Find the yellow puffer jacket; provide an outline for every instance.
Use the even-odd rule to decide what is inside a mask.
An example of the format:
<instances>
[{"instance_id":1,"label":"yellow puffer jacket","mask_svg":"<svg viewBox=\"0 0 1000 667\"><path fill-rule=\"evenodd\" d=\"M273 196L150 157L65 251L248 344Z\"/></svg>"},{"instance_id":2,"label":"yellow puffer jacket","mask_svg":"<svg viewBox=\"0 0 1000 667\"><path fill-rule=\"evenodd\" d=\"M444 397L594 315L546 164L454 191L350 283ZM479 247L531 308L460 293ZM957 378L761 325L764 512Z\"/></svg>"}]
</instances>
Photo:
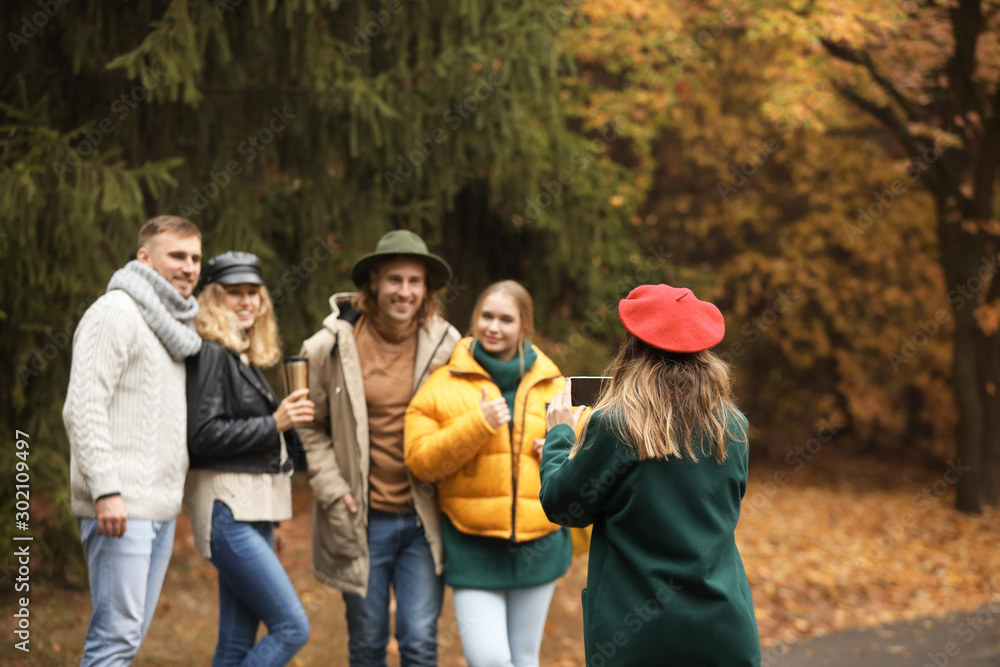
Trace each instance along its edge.
<instances>
[{"instance_id":1,"label":"yellow puffer jacket","mask_svg":"<svg viewBox=\"0 0 1000 667\"><path fill-rule=\"evenodd\" d=\"M495 430L487 423L480 407L483 386L487 389L488 401L500 397L500 390L470 352L471 337L459 340L448 364L435 371L410 402L405 419L405 461L415 476L427 482L437 483L441 509L460 532L525 542L542 537L560 528L546 519L539 500L540 482L538 459L532 454L533 439L545 437L545 405L563 389L565 381L556 365L536 347L536 361L522 378L516 393L512 418L513 434L508 423Z\"/></svg>"}]
</instances>

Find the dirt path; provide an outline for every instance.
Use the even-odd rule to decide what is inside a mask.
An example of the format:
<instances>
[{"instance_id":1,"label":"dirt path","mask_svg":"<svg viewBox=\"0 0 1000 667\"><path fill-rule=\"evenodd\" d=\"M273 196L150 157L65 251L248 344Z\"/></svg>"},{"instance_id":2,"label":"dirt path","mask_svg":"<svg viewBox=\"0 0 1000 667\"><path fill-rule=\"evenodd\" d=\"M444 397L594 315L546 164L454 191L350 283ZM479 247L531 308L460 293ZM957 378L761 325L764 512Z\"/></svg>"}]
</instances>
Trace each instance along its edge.
<instances>
[{"instance_id":1,"label":"dirt path","mask_svg":"<svg viewBox=\"0 0 1000 667\"><path fill-rule=\"evenodd\" d=\"M762 667L769 665L780 667L916 667L920 666L941 667L995 667L1000 664L1000 596L996 601L971 614L953 613L943 617L893 624L871 630L850 630L799 643L783 654L773 653L771 662L763 661Z\"/></svg>"}]
</instances>

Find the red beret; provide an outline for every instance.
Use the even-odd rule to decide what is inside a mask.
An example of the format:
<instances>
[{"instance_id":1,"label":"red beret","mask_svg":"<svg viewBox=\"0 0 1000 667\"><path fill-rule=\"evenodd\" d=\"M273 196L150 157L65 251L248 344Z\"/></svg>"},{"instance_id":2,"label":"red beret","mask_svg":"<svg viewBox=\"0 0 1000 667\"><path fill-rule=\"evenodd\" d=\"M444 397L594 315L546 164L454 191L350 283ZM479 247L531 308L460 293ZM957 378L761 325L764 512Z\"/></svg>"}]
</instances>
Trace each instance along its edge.
<instances>
[{"instance_id":1,"label":"red beret","mask_svg":"<svg viewBox=\"0 0 1000 667\"><path fill-rule=\"evenodd\" d=\"M690 289L660 285L643 285L634 289L619 304L619 312L622 323L629 332L647 344L666 351L690 353L711 349L721 341L725 332L725 323L721 312L714 304L697 299Z\"/></svg>"}]
</instances>

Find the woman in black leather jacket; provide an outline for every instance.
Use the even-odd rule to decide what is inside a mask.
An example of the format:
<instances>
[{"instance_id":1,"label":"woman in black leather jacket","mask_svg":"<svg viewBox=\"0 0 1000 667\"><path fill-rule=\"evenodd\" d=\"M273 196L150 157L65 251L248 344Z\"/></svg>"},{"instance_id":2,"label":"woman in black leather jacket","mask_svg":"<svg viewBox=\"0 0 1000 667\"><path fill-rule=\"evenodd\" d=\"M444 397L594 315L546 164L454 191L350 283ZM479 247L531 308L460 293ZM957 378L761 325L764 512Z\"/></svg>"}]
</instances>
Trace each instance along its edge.
<instances>
[{"instance_id":1,"label":"woman in black leather jacket","mask_svg":"<svg viewBox=\"0 0 1000 667\"><path fill-rule=\"evenodd\" d=\"M279 558L282 544L274 529L277 521L291 518L291 474L305 465L304 453L293 424L313 420L313 403L307 399L308 389L294 392L279 403L259 367L276 364L281 357L272 303L262 279L259 259L251 253L227 252L208 261L204 267L196 328L204 340L200 353L187 359L188 443L190 466L185 492L185 505L192 516L192 528L198 549L213 562L219 573L219 635L213 665L285 665L310 637L309 621ZM259 622L264 621L269 633L255 644Z\"/></svg>"}]
</instances>

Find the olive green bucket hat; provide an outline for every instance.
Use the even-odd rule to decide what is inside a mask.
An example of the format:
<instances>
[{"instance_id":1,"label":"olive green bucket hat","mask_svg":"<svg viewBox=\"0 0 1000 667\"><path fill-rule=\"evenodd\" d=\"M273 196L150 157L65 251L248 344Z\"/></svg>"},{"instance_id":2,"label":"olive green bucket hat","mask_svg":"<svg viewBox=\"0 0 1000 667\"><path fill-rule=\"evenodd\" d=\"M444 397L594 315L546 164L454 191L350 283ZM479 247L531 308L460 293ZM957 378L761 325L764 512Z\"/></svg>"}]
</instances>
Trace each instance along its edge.
<instances>
[{"instance_id":1,"label":"olive green bucket hat","mask_svg":"<svg viewBox=\"0 0 1000 667\"><path fill-rule=\"evenodd\" d=\"M353 267L351 273L353 282L359 287L369 279L370 270L380 260L395 256L411 256L423 260L428 270L428 283L432 289L438 289L453 276L451 267L440 257L429 252L426 244L421 237L409 230L393 230L380 237L375 251L360 258Z\"/></svg>"}]
</instances>

